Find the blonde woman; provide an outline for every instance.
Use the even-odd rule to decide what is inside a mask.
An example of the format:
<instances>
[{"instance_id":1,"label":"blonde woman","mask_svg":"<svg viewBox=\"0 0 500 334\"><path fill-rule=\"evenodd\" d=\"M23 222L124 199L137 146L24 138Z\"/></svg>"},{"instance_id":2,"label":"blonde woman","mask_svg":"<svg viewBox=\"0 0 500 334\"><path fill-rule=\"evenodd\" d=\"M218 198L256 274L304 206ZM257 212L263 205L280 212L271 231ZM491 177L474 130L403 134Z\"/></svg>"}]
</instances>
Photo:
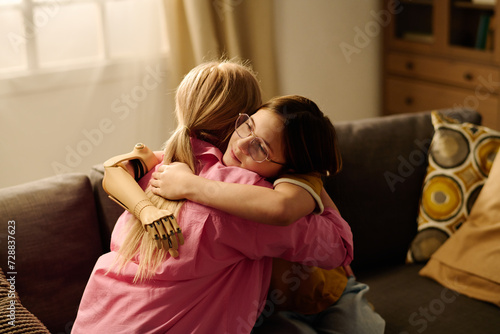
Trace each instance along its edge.
<instances>
[{"instance_id":1,"label":"blonde woman","mask_svg":"<svg viewBox=\"0 0 500 334\"><path fill-rule=\"evenodd\" d=\"M261 89L255 74L248 65L237 61L222 60L204 63L191 70L182 81L177 89L175 113L178 126L166 143L163 152L152 152L143 145L137 145L133 152L113 158L104 163L105 171L103 186L109 196L133 214L126 230L119 235L114 232L115 237L112 241L118 238L121 244L118 251L121 256L117 260L118 269L141 253L138 270L134 281L150 279L168 253L176 258L178 246L184 242L182 232L175 219L183 201L168 201L152 193L148 187L145 191L136 182L155 166L162 162L166 164L177 161L185 162L194 172L198 170L199 166L194 158L190 138L195 137L224 150L232 133L234 122L240 112L254 113L261 104Z\"/></svg>"},{"instance_id":2,"label":"blonde woman","mask_svg":"<svg viewBox=\"0 0 500 334\"><path fill-rule=\"evenodd\" d=\"M325 197L321 199L328 205L323 214L302 219L290 226L278 227L251 222L193 202L185 202L180 211L178 202L164 202L173 206L167 210L176 213L185 241L177 258L168 255L166 248L174 245L171 238L167 238L168 244L159 248L144 229L143 224L126 211L119 219L113 233L110 253L104 255L98 260L85 291L73 329L74 333L114 332L133 333L249 333L266 298L273 257L282 257L290 261L307 262L313 258L320 267L332 268L350 263L352 256L352 235L348 225ZM177 114L179 126L167 144L163 161L168 162L178 161L187 163L198 175L220 181L235 182L272 187L263 177L254 172L223 164L223 155L213 142L224 148L234 127L217 125L218 119L227 118L234 122L242 110L252 116L255 106L258 84L253 76L253 84L240 78L241 73L233 69L234 64L222 63L203 68L195 68L182 83L177 93ZM269 146L272 155L260 165L268 173L272 172L277 175L286 163L282 132L274 130L284 126L284 120L276 114L260 110L255 116L259 121L259 128L264 131L260 136ZM145 202L136 210L133 203L116 198L142 220L146 209L154 212L156 206L163 208L162 200L148 194L155 206ZM164 229L155 225L153 235L160 235L176 225L170 221ZM153 169L138 181L142 189L147 188ZM214 116L227 110L226 101L233 105L229 110L234 115ZM238 88L241 84L254 93L241 92ZM319 252L330 256L317 258ZM140 267L145 260L149 261L145 267ZM149 251L141 248L147 244ZM232 75L224 75L227 69Z\"/></svg>"}]
</instances>

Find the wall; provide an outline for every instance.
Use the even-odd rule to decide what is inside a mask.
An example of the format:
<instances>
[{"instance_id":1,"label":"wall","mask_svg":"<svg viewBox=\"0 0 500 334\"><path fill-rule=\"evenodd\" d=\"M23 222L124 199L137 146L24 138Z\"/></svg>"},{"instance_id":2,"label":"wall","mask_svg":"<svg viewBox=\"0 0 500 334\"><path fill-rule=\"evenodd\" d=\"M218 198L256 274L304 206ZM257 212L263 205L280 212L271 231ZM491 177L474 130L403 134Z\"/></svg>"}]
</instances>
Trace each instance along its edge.
<instances>
[{"instance_id":1,"label":"wall","mask_svg":"<svg viewBox=\"0 0 500 334\"><path fill-rule=\"evenodd\" d=\"M276 52L278 56L277 66L279 74L281 94L297 94L306 96L314 100L333 122L377 116L380 112L381 96L381 61L380 53L382 37L381 28L386 23L379 19L379 0L334 1L330 0L275 0Z\"/></svg>"}]
</instances>

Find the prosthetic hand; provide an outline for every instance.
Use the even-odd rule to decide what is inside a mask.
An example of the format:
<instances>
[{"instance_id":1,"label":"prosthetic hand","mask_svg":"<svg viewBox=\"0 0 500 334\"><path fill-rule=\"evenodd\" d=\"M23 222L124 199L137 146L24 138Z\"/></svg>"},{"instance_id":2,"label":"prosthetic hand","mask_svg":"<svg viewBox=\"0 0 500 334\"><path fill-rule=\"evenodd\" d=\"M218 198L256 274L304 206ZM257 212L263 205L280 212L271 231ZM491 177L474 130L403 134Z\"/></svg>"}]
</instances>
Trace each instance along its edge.
<instances>
[{"instance_id":1,"label":"prosthetic hand","mask_svg":"<svg viewBox=\"0 0 500 334\"><path fill-rule=\"evenodd\" d=\"M104 163L105 173L103 180L103 188L111 199L130 212L140 221L147 232L156 243L159 249L163 248L169 251L172 256L177 256L177 249L179 244L183 245L183 240L182 232L173 215L170 211L157 209L136 181L143 176L159 162L154 153L143 144L137 144L132 152L114 157L108 160ZM135 180L128 171L123 162L129 162L135 176Z\"/></svg>"}]
</instances>

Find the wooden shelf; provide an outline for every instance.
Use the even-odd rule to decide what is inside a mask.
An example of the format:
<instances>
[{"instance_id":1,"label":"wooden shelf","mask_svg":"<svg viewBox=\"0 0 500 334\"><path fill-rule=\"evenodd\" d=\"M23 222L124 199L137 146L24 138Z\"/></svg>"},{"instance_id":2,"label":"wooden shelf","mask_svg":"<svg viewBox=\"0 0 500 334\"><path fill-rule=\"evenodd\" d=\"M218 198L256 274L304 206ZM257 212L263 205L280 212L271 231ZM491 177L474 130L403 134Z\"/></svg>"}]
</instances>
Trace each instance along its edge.
<instances>
[{"instance_id":1,"label":"wooden shelf","mask_svg":"<svg viewBox=\"0 0 500 334\"><path fill-rule=\"evenodd\" d=\"M427 5L432 6L433 4L433 0L403 0L399 2L404 5L406 4L423 5Z\"/></svg>"},{"instance_id":2,"label":"wooden shelf","mask_svg":"<svg viewBox=\"0 0 500 334\"><path fill-rule=\"evenodd\" d=\"M465 106L479 111L483 117L483 124L494 129L500 130L500 88L495 86L500 79L500 25L489 23L496 13L500 13L500 1L494 5L478 4L468 1L438 0L400 0L403 10L394 15L385 29L383 54L384 62L384 113L389 114ZM387 8L392 1L386 0L383 5ZM477 31L483 31L483 36Z\"/></svg>"},{"instance_id":3,"label":"wooden shelf","mask_svg":"<svg viewBox=\"0 0 500 334\"><path fill-rule=\"evenodd\" d=\"M493 11L495 9L495 5L483 4L476 4L471 2L465 1L455 1L457 2L453 2L453 6L459 8L473 9L480 10L489 10Z\"/></svg>"}]
</instances>

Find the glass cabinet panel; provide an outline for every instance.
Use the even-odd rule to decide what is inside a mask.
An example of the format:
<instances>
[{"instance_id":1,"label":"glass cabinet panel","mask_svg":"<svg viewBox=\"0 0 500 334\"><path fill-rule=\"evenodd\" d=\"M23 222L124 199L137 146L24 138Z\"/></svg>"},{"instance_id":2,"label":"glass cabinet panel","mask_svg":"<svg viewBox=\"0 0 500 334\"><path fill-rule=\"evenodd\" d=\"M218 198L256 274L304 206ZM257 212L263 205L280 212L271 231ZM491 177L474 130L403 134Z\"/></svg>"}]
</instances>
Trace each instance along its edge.
<instances>
[{"instance_id":1,"label":"glass cabinet panel","mask_svg":"<svg viewBox=\"0 0 500 334\"><path fill-rule=\"evenodd\" d=\"M455 46L475 49L493 51L493 29L495 9L495 1L487 0L473 0L465 1L451 0L450 12L449 41L451 46Z\"/></svg>"},{"instance_id":2,"label":"glass cabinet panel","mask_svg":"<svg viewBox=\"0 0 500 334\"><path fill-rule=\"evenodd\" d=\"M432 43L434 39L433 22L434 8L432 0L416 0L411 1L401 1L403 9L399 14L395 16L395 38L409 41L425 43Z\"/></svg>"}]
</instances>

